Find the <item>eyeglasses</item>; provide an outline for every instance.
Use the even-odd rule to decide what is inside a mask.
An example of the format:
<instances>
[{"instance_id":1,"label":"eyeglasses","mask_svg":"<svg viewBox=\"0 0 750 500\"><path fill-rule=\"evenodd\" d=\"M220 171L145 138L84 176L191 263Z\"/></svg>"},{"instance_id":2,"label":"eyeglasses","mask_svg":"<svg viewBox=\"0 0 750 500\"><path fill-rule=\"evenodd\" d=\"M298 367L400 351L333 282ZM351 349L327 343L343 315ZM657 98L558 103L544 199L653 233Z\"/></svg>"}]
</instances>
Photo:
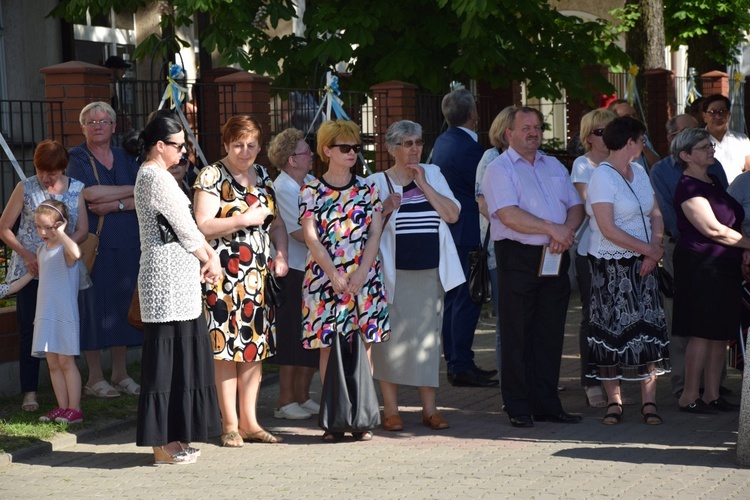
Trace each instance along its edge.
<instances>
[{"instance_id":1,"label":"eyeglasses","mask_svg":"<svg viewBox=\"0 0 750 500\"><path fill-rule=\"evenodd\" d=\"M169 141L161 141L165 144L175 147L178 151L182 150L186 145L186 143L177 143Z\"/></svg>"},{"instance_id":2,"label":"eyeglasses","mask_svg":"<svg viewBox=\"0 0 750 500\"><path fill-rule=\"evenodd\" d=\"M348 153L353 150L355 154L359 153L362 147L360 144L351 145L347 144L333 144L329 147L335 147L339 148L341 152L345 154Z\"/></svg>"},{"instance_id":3,"label":"eyeglasses","mask_svg":"<svg viewBox=\"0 0 750 500\"><path fill-rule=\"evenodd\" d=\"M408 148L412 148L413 146L422 147L424 146L425 142L423 139L418 139L414 140L409 140L400 142L395 144L401 146Z\"/></svg>"},{"instance_id":4,"label":"eyeglasses","mask_svg":"<svg viewBox=\"0 0 750 500\"><path fill-rule=\"evenodd\" d=\"M602 137L605 129L603 128L598 128L591 131L592 134L598 137Z\"/></svg>"},{"instance_id":5,"label":"eyeglasses","mask_svg":"<svg viewBox=\"0 0 750 500\"><path fill-rule=\"evenodd\" d=\"M709 143L703 146L699 147L697 146L692 149L694 150L700 150L706 152L710 151L715 150L715 145L713 142L709 142Z\"/></svg>"},{"instance_id":6,"label":"eyeglasses","mask_svg":"<svg viewBox=\"0 0 750 500\"><path fill-rule=\"evenodd\" d=\"M297 156L301 155L306 156L313 156L314 154L310 149L306 149L308 150L298 153L294 153L290 156ZM346 152L348 151L343 151Z\"/></svg>"},{"instance_id":7,"label":"eyeglasses","mask_svg":"<svg viewBox=\"0 0 750 500\"><path fill-rule=\"evenodd\" d=\"M708 110L705 112L715 117L721 117L727 114L729 110L725 109L715 109L711 110Z\"/></svg>"},{"instance_id":8,"label":"eyeglasses","mask_svg":"<svg viewBox=\"0 0 750 500\"><path fill-rule=\"evenodd\" d=\"M106 126L112 125L115 122L108 120L92 120L87 122L86 123L85 121L84 126L95 126L100 124Z\"/></svg>"}]
</instances>

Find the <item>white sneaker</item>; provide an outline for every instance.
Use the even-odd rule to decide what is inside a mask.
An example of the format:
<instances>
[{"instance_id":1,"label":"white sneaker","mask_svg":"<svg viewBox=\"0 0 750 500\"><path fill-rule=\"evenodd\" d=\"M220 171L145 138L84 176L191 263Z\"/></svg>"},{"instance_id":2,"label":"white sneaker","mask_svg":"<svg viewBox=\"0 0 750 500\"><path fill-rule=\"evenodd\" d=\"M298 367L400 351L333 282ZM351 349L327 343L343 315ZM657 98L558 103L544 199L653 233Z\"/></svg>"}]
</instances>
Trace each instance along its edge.
<instances>
[{"instance_id":1,"label":"white sneaker","mask_svg":"<svg viewBox=\"0 0 750 500\"><path fill-rule=\"evenodd\" d=\"M320 409L320 405L313 400L312 399L308 399L308 400L301 404L300 407L308 412L312 414L319 414Z\"/></svg>"},{"instance_id":2,"label":"white sneaker","mask_svg":"<svg viewBox=\"0 0 750 500\"><path fill-rule=\"evenodd\" d=\"M274 410L274 417L278 419L282 419L299 420L308 419L311 417L311 413L301 407L298 403L295 402Z\"/></svg>"}]
</instances>

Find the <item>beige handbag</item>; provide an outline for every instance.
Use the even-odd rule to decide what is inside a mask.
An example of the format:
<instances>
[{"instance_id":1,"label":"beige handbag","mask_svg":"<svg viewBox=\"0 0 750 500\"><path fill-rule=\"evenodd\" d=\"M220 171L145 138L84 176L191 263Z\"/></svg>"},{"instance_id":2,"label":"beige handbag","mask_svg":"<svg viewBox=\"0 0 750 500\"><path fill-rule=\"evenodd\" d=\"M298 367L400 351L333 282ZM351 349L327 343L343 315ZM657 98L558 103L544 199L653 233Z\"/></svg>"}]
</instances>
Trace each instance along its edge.
<instances>
[{"instance_id":1,"label":"beige handbag","mask_svg":"<svg viewBox=\"0 0 750 500\"><path fill-rule=\"evenodd\" d=\"M97 228L95 233L89 233L87 239L82 242L79 246L82 254L82 259L89 274L92 273L98 251L99 241L99 237L103 225L104 215L99 216ZM93 169L94 175L98 184L100 184L98 173L93 157L89 156L89 159Z\"/></svg>"}]
</instances>

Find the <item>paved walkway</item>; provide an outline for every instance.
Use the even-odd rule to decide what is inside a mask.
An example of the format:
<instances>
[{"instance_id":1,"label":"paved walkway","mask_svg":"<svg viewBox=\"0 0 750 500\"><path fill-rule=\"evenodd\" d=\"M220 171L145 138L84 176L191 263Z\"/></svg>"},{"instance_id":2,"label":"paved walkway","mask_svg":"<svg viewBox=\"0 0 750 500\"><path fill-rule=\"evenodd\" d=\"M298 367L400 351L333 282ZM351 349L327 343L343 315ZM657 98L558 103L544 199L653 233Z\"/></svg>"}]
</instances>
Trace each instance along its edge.
<instances>
[{"instance_id":1,"label":"paved walkway","mask_svg":"<svg viewBox=\"0 0 750 500\"><path fill-rule=\"evenodd\" d=\"M271 416L278 388L273 382L263 387L259 410L262 423L287 439L283 445L246 444L242 449L220 448L216 442L200 445L204 454L194 466L153 466L151 451L134 446L134 429L129 427L40 456L16 459L0 469L0 498L32 498L60 494L70 498L248 498L480 498L587 498L615 496L626 498L747 498L750 494L750 469L736 466L735 449L738 413L698 417L678 412L666 378L661 378L658 401L665 425L647 427L639 416L639 406L626 406L623 424L607 427L598 422L605 411L586 407L582 390L578 386L577 325L580 309L574 296L568 318L561 383L568 387L561 395L566 411L583 414L584 422L573 426L538 422L533 429L513 429L501 409L500 389L452 388L443 378L437 399L452 428L437 433L421 425L416 389L401 389L405 432L391 434L378 429L372 442L322 443L315 421L279 421ZM491 367L494 357L494 325L484 319L477 330L475 350L480 366ZM740 375L732 369L727 384L739 398ZM623 392L639 400L638 387L630 383Z\"/></svg>"}]
</instances>

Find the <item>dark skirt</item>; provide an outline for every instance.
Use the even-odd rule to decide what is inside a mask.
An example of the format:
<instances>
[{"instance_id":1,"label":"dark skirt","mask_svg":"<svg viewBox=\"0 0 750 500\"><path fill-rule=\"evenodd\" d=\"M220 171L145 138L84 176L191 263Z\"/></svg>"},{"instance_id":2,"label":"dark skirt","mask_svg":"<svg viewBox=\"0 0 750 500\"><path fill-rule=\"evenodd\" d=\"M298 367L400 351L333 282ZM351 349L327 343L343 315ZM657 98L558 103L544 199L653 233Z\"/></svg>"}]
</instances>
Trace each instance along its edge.
<instances>
[{"instance_id":1,"label":"dark skirt","mask_svg":"<svg viewBox=\"0 0 750 500\"><path fill-rule=\"evenodd\" d=\"M297 366L319 368L319 349L307 350L302 347L302 288L305 271L290 269L285 277L277 279L285 286L287 301L276 310L276 356L269 358L270 362L279 365Z\"/></svg>"},{"instance_id":2,"label":"dark skirt","mask_svg":"<svg viewBox=\"0 0 750 500\"><path fill-rule=\"evenodd\" d=\"M638 257L615 259L600 259L589 255L591 270L590 330L588 339L589 357L587 377L603 380L641 380L671 371L668 349L669 342L661 296L654 271L644 278L639 275L643 259Z\"/></svg>"},{"instance_id":3,"label":"dark skirt","mask_svg":"<svg viewBox=\"0 0 750 500\"><path fill-rule=\"evenodd\" d=\"M142 351L141 376L141 391L138 408L136 442L137 446L162 446L174 441L186 442L199 441L203 442L221 433L221 423L214 374L212 350L205 319L202 315L194 320L163 323L144 323L144 341Z\"/></svg>"},{"instance_id":4,"label":"dark skirt","mask_svg":"<svg viewBox=\"0 0 750 500\"><path fill-rule=\"evenodd\" d=\"M741 263L739 259L718 257L703 255L684 248L677 245L674 253L675 287L673 323L672 335L687 337L693 336L710 340L729 340L738 338L742 312L742 282Z\"/></svg>"}]
</instances>

